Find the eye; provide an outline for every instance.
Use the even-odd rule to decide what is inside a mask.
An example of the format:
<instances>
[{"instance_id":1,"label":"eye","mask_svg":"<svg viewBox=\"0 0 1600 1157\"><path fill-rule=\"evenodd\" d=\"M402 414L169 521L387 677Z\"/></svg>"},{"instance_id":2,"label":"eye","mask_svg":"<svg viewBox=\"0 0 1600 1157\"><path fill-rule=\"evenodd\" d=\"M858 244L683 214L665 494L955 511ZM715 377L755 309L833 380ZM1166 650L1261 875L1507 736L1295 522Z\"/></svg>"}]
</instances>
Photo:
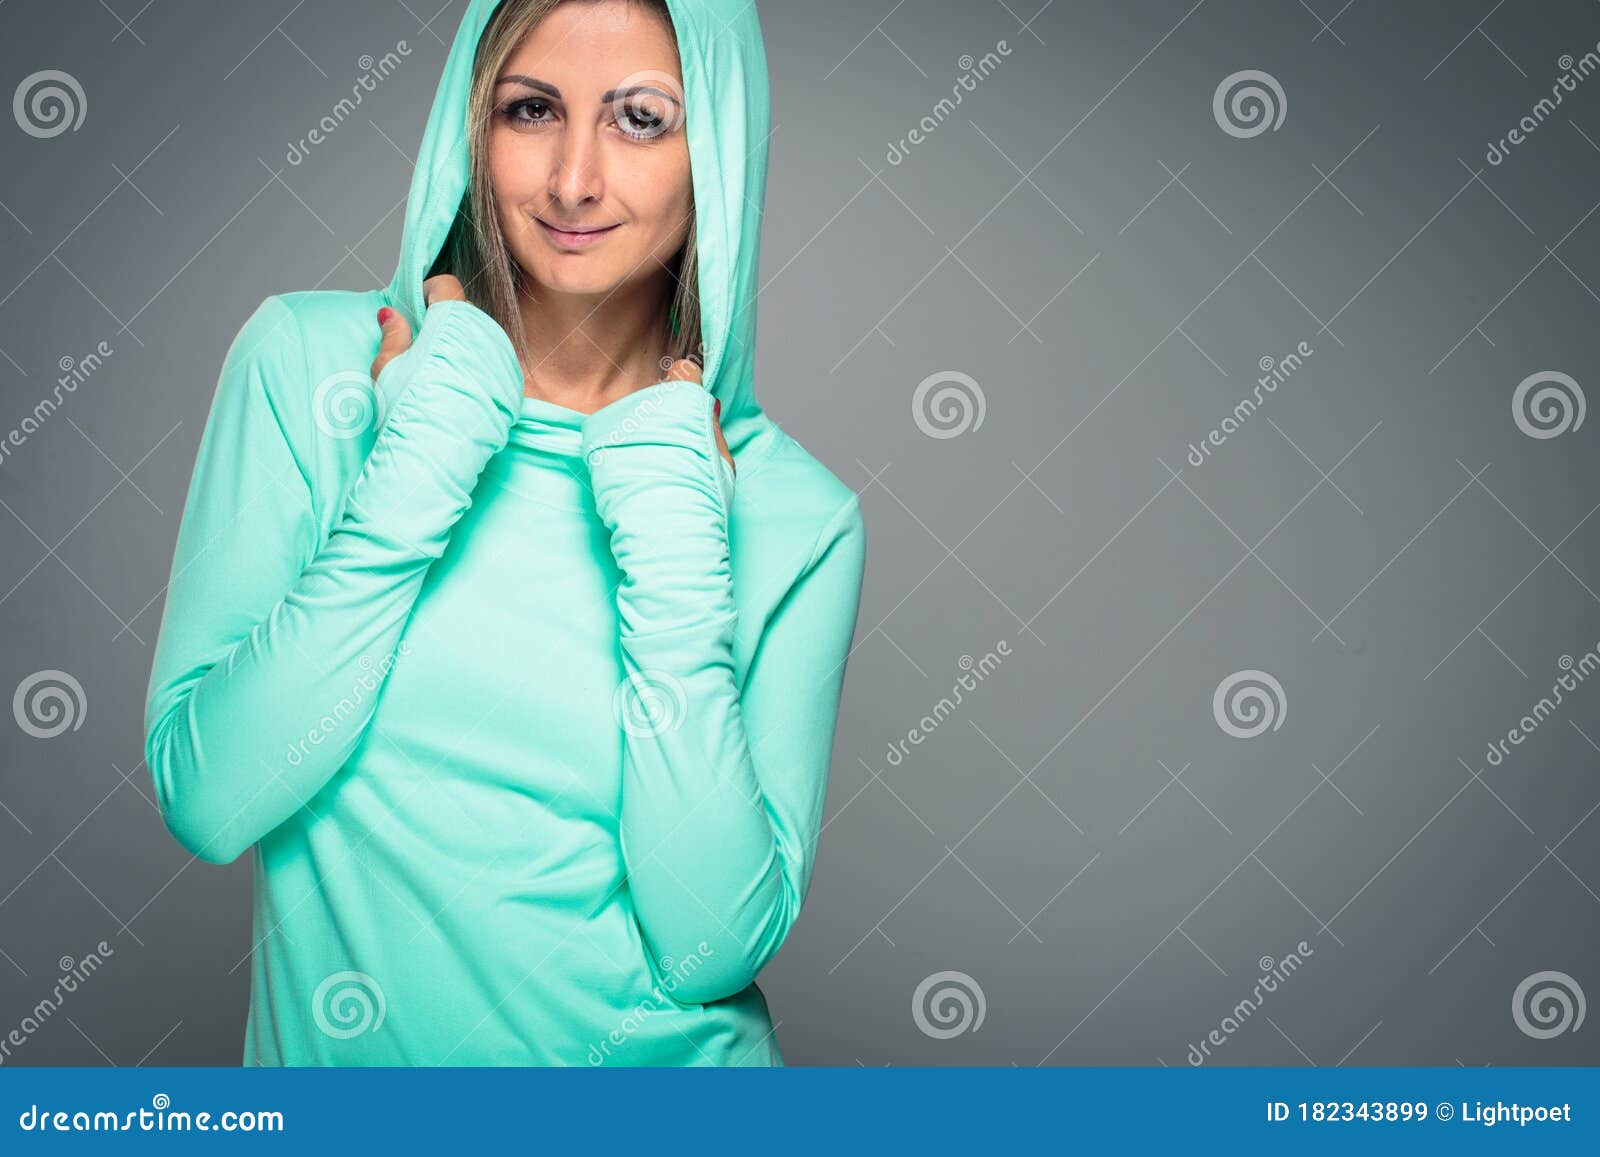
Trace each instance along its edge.
<instances>
[{"instance_id":1,"label":"eye","mask_svg":"<svg viewBox=\"0 0 1600 1157\"><path fill-rule=\"evenodd\" d=\"M548 102L538 98L528 97L511 101L500 110L503 117L514 127L531 127L546 123L551 119L552 110Z\"/></svg>"},{"instance_id":2,"label":"eye","mask_svg":"<svg viewBox=\"0 0 1600 1157\"><path fill-rule=\"evenodd\" d=\"M664 134L670 128L670 120L665 102L634 99L627 102L619 111L616 122L621 132L633 138L643 140L653 139Z\"/></svg>"}]
</instances>

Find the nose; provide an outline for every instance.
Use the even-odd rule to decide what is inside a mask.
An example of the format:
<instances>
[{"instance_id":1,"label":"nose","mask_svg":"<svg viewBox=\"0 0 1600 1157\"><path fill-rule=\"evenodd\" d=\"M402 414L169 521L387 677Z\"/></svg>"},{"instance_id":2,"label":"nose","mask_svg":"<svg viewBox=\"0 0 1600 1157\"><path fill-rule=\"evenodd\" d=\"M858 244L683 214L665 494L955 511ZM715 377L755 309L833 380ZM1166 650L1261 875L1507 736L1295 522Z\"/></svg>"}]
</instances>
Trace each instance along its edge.
<instances>
[{"instance_id":1,"label":"nose","mask_svg":"<svg viewBox=\"0 0 1600 1157\"><path fill-rule=\"evenodd\" d=\"M568 211L579 209L585 201L602 199L604 192L600 143L596 126L569 122L563 124L559 142L554 153L547 189L553 203Z\"/></svg>"}]
</instances>

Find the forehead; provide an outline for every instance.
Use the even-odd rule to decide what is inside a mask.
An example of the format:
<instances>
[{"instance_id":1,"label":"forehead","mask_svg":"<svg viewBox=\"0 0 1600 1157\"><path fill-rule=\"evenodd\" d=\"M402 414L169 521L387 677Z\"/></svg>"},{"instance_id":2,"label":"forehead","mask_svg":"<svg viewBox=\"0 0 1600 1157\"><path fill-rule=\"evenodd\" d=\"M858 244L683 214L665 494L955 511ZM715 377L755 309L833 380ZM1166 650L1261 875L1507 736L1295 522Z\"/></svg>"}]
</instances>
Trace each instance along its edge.
<instances>
[{"instance_id":1,"label":"forehead","mask_svg":"<svg viewBox=\"0 0 1600 1157\"><path fill-rule=\"evenodd\" d=\"M618 0L570 0L560 4L525 36L508 57L504 71L536 75L561 86L607 88L629 73L647 69L678 76L676 40L662 13L646 5Z\"/></svg>"}]
</instances>

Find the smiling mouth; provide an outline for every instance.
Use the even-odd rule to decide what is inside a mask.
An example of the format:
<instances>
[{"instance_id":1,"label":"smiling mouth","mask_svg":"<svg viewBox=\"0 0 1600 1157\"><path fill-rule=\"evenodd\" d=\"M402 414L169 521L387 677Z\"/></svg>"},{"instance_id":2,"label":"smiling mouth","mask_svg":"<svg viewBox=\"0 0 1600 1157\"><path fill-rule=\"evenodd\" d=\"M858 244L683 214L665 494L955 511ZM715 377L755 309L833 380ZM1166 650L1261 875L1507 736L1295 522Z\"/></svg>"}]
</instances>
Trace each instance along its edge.
<instances>
[{"instance_id":1,"label":"smiling mouth","mask_svg":"<svg viewBox=\"0 0 1600 1157\"><path fill-rule=\"evenodd\" d=\"M616 225L593 227L571 227L563 228L552 225L540 218L535 218L552 242L562 249L579 249L594 245L620 226Z\"/></svg>"}]
</instances>

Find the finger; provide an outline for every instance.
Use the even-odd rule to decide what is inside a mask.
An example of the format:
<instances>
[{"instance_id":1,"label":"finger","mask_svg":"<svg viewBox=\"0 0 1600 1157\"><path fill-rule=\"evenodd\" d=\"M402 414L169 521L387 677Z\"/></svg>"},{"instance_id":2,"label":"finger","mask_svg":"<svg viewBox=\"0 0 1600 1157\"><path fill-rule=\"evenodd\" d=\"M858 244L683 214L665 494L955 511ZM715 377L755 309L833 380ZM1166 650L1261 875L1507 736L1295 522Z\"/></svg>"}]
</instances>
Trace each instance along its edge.
<instances>
[{"instance_id":1,"label":"finger","mask_svg":"<svg viewBox=\"0 0 1600 1157\"><path fill-rule=\"evenodd\" d=\"M665 380L679 380L702 384L702 380L700 367L690 359L679 359L673 363L668 372Z\"/></svg>"},{"instance_id":2,"label":"finger","mask_svg":"<svg viewBox=\"0 0 1600 1157\"><path fill-rule=\"evenodd\" d=\"M454 275L442 274L426 280L423 285L425 304L430 305L436 302L448 300L465 301L467 298L461 283Z\"/></svg>"},{"instance_id":3,"label":"finger","mask_svg":"<svg viewBox=\"0 0 1600 1157\"><path fill-rule=\"evenodd\" d=\"M411 346L411 331L404 315L395 310L385 307L378 315L382 335L379 350L371 368L371 375L375 381L387 363L406 351Z\"/></svg>"}]
</instances>

